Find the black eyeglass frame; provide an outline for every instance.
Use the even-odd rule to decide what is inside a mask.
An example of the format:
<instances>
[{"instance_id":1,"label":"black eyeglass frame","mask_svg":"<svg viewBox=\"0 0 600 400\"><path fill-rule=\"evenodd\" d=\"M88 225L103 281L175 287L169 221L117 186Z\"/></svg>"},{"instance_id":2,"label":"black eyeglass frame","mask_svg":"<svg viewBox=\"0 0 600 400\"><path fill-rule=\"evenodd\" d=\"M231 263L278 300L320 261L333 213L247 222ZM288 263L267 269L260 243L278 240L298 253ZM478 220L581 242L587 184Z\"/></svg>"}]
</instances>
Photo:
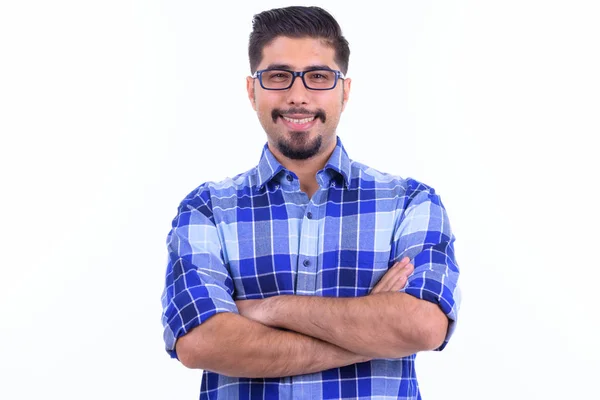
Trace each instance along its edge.
<instances>
[{"instance_id":1,"label":"black eyeglass frame","mask_svg":"<svg viewBox=\"0 0 600 400\"><path fill-rule=\"evenodd\" d=\"M320 68L313 68L303 71L294 71L281 68L270 68L261 70L257 70L250 78L256 79L258 78L260 84L263 89L268 90L286 90L292 87L297 77L300 77L306 89L311 90L333 90L337 85L338 80L343 80L346 78L341 71L332 69L319 67ZM328 88L313 88L308 86L304 78L304 74L314 71L329 71L335 73L335 79L332 87ZM292 79L290 83L287 87L283 88L268 88L264 86L262 79L262 74L269 71L280 71L287 72L292 74Z\"/></svg>"}]
</instances>

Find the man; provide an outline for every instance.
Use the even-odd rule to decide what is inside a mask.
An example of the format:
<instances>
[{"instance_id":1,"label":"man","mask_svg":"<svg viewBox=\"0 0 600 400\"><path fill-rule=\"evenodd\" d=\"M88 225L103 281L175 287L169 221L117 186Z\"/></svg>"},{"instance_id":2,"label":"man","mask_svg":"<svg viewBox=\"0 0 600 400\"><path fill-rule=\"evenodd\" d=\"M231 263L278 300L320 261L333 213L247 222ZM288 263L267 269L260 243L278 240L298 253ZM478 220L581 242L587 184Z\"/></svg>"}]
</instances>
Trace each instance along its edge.
<instances>
[{"instance_id":1,"label":"man","mask_svg":"<svg viewBox=\"0 0 600 400\"><path fill-rule=\"evenodd\" d=\"M268 139L257 167L220 183L205 182L183 199L167 239L169 254L163 303L164 336L167 351L188 367L204 369L200 399L417 399L421 396L413 367L416 352L443 348L452 334L457 315L456 286L459 272L454 255L452 234L445 209L433 189L417 181L387 175L349 159L335 131L350 94L351 80L346 75L350 50L335 19L318 7L291 7L266 11L254 17L249 49L252 76L247 78L248 96Z\"/></svg>"}]
</instances>

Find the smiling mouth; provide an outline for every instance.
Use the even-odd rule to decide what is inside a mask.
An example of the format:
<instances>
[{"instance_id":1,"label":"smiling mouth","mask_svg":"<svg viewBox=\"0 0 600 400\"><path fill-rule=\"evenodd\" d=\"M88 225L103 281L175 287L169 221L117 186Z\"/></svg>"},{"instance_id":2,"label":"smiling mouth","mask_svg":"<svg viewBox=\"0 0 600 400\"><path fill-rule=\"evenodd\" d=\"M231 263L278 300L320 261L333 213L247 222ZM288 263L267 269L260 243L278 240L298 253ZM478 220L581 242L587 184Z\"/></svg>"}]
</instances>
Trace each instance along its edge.
<instances>
[{"instance_id":1,"label":"smiling mouth","mask_svg":"<svg viewBox=\"0 0 600 400\"><path fill-rule=\"evenodd\" d=\"M314 119L315 121L316 116L308 117L309 118L297 119L291 118L284 116L282 116L283 119L289 122L296 124L305 124L313 121Z\"/></svg>"}]
</instances>

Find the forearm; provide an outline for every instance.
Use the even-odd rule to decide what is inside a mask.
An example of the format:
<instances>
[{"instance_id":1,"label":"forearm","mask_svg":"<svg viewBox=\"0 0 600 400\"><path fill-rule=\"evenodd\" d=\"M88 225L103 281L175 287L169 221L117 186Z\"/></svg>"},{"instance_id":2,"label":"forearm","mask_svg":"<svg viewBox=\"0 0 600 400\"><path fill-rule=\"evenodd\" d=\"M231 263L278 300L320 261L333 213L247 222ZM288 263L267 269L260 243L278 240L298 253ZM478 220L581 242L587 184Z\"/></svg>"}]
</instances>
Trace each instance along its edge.
<instances>
[{"instance_id":1,"label":"forearm","mask_svg":"<svg viewBox=\"0 0 600 400\"><path fill-rule=\"evenodd\" d=\"M387 292L362 297L342 298L307 296L278 296L269 298L265 306L265 313L268 317L268 325L280 327L321 339L355 353L375 358L398 358L410 355L419 351L437 348L443 341L447 325L447 318L436 305L403 293Z\"/></svg>"},{"instance_id":2,"label":"forearm","mask_svg":"<svg viewBox=\"0 0 600 400\"><path fill-rule=\"evenodd\" d=\"M356 354L324 341L293 332L288 332L272 328L233 313L220 313L210 318L177 341L176 348L180 361L189 368L200 368L229 376L253 378L283 377L310 373L366 361L368 357Z\"/></svg>"}]
</instances>

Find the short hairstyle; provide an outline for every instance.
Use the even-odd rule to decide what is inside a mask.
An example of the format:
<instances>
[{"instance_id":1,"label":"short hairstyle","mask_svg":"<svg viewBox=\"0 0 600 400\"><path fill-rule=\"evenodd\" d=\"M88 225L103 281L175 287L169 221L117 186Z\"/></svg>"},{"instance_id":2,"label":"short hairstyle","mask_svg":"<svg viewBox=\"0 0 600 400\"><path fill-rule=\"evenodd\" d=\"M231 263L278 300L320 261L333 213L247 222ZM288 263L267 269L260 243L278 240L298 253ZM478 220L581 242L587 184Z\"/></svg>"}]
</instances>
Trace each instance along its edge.
<instances>
[{"instance_id":1,"label":"short hairstyle","mask_svg":"<svg viewBox=\"0 0 600 400\"><path fill-rule=\"evenodd\" d=\"M335 51L335 61L339 66L342 73L347 74L350 53L349 44L342 34L341 28L331 14L319 7L292 6L288 7L268 10L255 15L252 23L253 29L251 33L248 47L251 73L253 74L262 60L264 47L280 36L295 38L303 38L307 37L323 39L327 45L333 47Z\"/></svg>"}]
</instances>

